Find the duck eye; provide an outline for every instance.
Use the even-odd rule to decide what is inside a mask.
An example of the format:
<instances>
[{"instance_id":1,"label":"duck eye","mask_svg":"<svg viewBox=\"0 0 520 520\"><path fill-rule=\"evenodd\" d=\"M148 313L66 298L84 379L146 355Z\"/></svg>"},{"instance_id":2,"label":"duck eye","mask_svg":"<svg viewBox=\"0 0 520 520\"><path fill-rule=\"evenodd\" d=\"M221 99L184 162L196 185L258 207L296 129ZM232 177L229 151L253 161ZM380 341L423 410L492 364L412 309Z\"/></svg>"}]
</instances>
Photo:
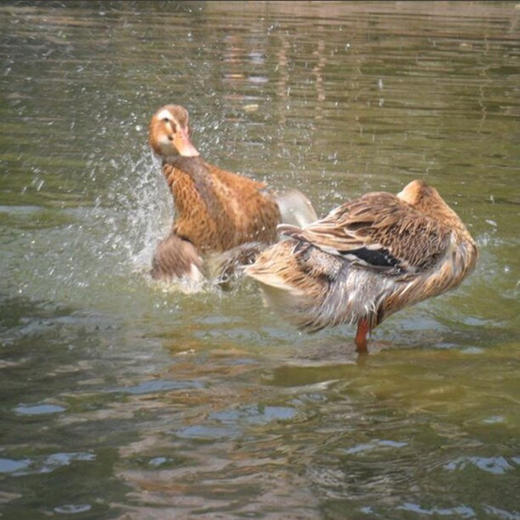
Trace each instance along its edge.
<instances>
[{"instance_id":1,"label":"duck eye","mask_svg":"<svg viewBox=\"0 0 520 520\"><path fill-rule=\"evenodd\" d=\"M164 119L163 117L163 122L167 122L165 123L169 122L169 120L166 116Z\"/></svg>"}]
</instances>

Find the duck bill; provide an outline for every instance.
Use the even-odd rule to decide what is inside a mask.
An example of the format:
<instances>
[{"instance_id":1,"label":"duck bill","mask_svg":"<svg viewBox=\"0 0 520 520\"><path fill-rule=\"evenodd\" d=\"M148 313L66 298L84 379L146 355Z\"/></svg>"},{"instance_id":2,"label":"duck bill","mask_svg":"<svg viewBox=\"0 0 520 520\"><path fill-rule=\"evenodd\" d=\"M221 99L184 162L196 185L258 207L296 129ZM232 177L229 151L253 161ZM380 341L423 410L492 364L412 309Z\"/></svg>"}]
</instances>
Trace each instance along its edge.
<instances>
[{"instance_id":1,"label":"duck bill","mask_svg":"<svg viewBox=\"0 0 520 520\"><path fill-rule=\"evenodd\" d=\"M173 143L181 156L192 157L199 156L199 152L197 150L193 145L184 129L180 129L176 132Z\"/></svg>"}]
</instances>

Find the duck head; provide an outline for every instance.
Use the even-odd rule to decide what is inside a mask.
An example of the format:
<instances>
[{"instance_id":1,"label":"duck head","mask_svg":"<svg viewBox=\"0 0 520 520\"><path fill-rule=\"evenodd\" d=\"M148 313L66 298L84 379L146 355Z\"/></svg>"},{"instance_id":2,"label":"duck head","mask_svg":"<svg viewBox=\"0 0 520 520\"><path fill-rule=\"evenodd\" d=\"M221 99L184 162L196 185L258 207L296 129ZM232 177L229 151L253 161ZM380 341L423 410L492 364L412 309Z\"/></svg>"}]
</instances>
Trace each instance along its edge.
<instances>
[{"instance_id":1,"label":"duck head","mask_svg":"<svg viewBox=\"0 0 520 520\"><path fill-rule=\"evenodd\" d=\"M403 188L403 190L396 195L402 200L413 206L420 206L423 201L432 197L439 197L437 190L429 186L422 180L413 180Z\"/></svg>"},{"instance_id":2,"label":"duck head","mask_svg":"<svg viewBox=\"0 0 520 520\"><path fill-rule=\"evenodd\" d=\"M422 180L415 180L406 185L402 191L397 194L399 198L426 214L436 219L441 215L446 222L449 221L458 226L459 219L455 212L450 208L442 198L439 193L435 188L428 185Z\"/></svg>"},{"instance_id":3,"label":"duck head","mask_svg":"<svg viewBox=\"0 0 520 520\"><path fill-rule=\"evenodd\" d=\"M189 115L186 109L179 105L166 105L157 110L150 121L149 130L149 143L155 153L165 159L178 156L191 157L199 156L199 153L189 139Z\"/></svg>"}]
</instances>

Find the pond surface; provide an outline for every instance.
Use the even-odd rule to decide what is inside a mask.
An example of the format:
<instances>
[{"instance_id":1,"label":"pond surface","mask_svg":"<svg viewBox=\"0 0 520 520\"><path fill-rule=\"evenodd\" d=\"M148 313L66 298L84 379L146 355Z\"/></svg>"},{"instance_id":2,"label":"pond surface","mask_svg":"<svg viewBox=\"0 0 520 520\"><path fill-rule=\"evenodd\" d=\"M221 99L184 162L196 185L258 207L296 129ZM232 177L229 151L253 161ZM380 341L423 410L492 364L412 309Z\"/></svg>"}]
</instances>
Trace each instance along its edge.
<instances>
[{"instance_id":1,"label":"pond surface","mask_svg":"<svg viewBox=\"0 0 520 520\"><path fill-rule=\"evenodd\" d=\"M45 518L133 519L234 518L304 519L520 519L520 166L520 5L500 2L268 3L72 2L4 2L0 7L1 96L0 177L0 517L19 520ZM250 282L225 293L212 288L191 295L153 284L147 274L154 246L172 222L171 200L158 166L147 145L147 120L160 105L174 102L190 110L194 143L209 162L266 181L277 190L296 186L309 195L320 216L347 199L373 190L399 191L410 179L423 178L436 187L466 222L482 252L476 272L457 290L394 315L373 333L371 355L360 361L354 353L352 328L343 326L313 335L300 334L262 305L258 289Z\"/></svg>"}]
</instances>

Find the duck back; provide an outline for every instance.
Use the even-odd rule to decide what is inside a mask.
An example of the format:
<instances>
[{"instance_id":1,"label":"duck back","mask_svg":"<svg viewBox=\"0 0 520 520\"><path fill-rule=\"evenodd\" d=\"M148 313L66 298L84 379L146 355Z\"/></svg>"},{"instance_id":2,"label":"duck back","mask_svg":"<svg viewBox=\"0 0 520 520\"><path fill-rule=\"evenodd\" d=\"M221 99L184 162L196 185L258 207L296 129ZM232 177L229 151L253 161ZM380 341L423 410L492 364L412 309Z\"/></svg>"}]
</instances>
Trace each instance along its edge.
<instances>
[{"instance_id":1,"label":"duck back","mask_svg":"<svg viewBox=\"0 0 520 520\"><path fill-rule=\"evenodd\" d=\"M267 193L263 192L264 184L220 169L207 163L201 157L179 157L172 161L163 163L163 172L171 189L177 213L173 229L175 233L191 242L202 252L227 250L245 242L258 241L270 243L276 239L276 227L280 219L280 213L274 198Z\"/></svg>"}]
</instances>

